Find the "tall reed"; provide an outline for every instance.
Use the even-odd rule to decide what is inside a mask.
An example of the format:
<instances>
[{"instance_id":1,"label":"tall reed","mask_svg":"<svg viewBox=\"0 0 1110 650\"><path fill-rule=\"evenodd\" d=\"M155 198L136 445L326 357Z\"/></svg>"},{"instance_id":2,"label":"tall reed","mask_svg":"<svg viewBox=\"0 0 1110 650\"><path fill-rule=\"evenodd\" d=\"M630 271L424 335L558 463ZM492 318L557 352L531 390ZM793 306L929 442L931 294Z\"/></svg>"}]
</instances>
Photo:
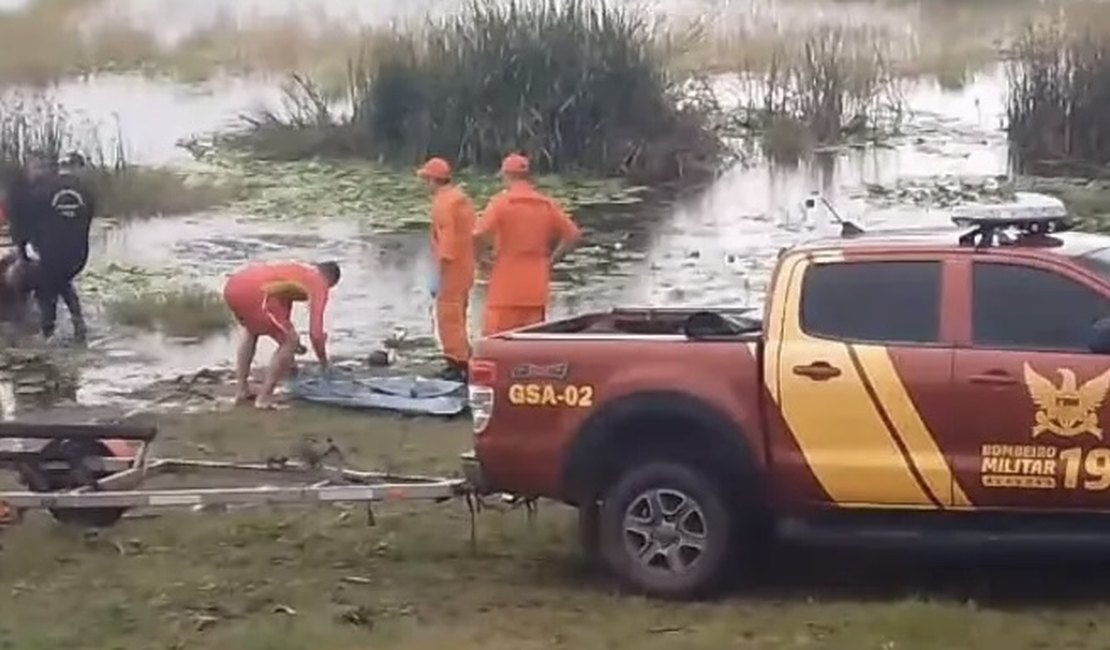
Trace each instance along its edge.
<instances>
[{"instance_id":1,"label":"tall reed","mask_svg":"<svg viewBox=\"0 0 1110 650\"><path fill-rule=\"evenodd\" d=\"M444 155L460 165L495 166L504 154L518 150L530 154L538 168L557 172L575 170L664 181L681 179L712 169L722 148L699 106L682 103L678 85L669 77L656 44L656 33L649 21L613 6L580 0L512 0L500 3L474 3L462 12L412 32L399 32L370 42L364 66L353 69L354 108L351 124L376 155L407 165L430 155Z\"/></svg>"},{"instance_id":2,"label":"tall reed","mask_svg":"<svg viewBox=\"0 0 1110 650\"><path fill-rule=\"evenodd\" d=\"M1018 170L1039 173L1102 174L1110 164L1110 16L1110 6L1090 4L1062 12L1050 21L1030 24L1014 45L1008 67L1008 133L1013 161Z\"/></svg>"},{"instance_id":3,"label":"tall reed","mask_svg":"<svg viewBox=\"0 0 1110 650\"><path fill-rule=\"evenodd\" d=\"M872 135L896 130L901 122L904 104L899 80L890 63L886 40L881 32L857 28L817 27L799 34L797 40L781 39L767 55L766 67L762 73L749 76L748 100L749 124L765 133L765 143L772 157L794 157L808 146L833 144L848 136Z\"/></svg>"}]
</instances>

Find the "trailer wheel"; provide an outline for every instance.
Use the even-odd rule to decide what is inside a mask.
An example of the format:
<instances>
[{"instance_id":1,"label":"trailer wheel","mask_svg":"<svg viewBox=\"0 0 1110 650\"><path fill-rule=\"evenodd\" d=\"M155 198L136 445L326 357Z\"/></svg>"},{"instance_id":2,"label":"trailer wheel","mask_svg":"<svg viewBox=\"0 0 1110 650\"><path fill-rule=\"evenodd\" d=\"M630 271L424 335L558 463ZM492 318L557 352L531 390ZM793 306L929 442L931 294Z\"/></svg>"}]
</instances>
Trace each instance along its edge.
<instances>
[{"instance_id":1,"label":"trailer wheel","mask_svg":"<svg viewBox=\"0 0 1110 650\"><path fill-rule=\"evenodd\" d=\"M704 596L720 585L730 563L735 523L721 490L711 475L688 465L671 462L651 462L631 467L622 474L605 494L600 513L600 540L602 556L608 568L630 587L656 597L682 599Z\"/></svg>"},{"instance_id":2,"label":"trailer wheel","mask_svg":"<svg viewBox=\"0 0 1110 650\"><path fill-rule=\"evenodd\" d=\"M49 511L55 520L61 523L78 526L94 528L103 528L110 527L118 522L126 512L128 508L53 508ZM102 441L82 439L50 440L43 450L44 454L69 458L80 467L88 458L105 458L115 456L111 448ZM57 491L74 489L84 485L79 474L71 467L65 470L42 471L42 476L45 480L44 489L39 489L33 484L28 487L36 491ZM88 474L93 481L106 477L110 472L94 471Z\"/></svg>"}]
</instances>

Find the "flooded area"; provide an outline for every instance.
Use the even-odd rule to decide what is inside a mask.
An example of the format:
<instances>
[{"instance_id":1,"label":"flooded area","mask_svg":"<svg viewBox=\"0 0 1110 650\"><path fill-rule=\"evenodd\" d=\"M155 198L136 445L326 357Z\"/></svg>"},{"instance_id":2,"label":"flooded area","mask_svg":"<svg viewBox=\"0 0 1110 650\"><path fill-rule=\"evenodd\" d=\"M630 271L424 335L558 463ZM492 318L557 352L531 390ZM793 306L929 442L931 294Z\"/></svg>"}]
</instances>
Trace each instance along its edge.
<instances>
[{"instance_id":1,"label":"flooded area","mask_svg":"<svg viewBox=\"0 0 1110 650\"><path fill-rule=\"evenodd\" d=\"M908 81L904 91L909 112L899 135L881 143L820 153L795 165L773 165L756 157L725 171L708 189L650 209L593 208L578 215L588 233L583 245L558 268L551 317L620 305L758 305L778 249L800 239L835 230L827 213L802 209L804 199L819 191L843 214L864 224L946 222L944 206L935 206L935 189L955 185L972 200L978 185L994 186L1007 171L1007 146L1002 128L1006 77L996 65L977 74L958 90L942 90L934 81ZM290 222L233 211L144 220L104 227L97 233L90 269L114 264L150 269L218 291L226 274L241 264L258 259L337 259L344 274L329 308L330 344L338 358L361 361L399 327L412 339L432 337L431 300L424 288L430 261L425 233L418 231L384 233L350 214L322 214ZM192 156L178 145L187 138L236 127L245 112L278 101L275 82L252 79L226 79L190 86L125 74L62 82L53 92L69 112L104 130L118 129L134 162L153 165L192 165ZM229 369L235 347L232 333L189 343L112 327L93 305L93 343L76 381L78 401L89 404L117 402L152 382L209 369ZM114 0L102 7L105 16L121 14L171 40L177 31L232 15L245 22L268 13L294 12L350 19L368 25L420 14L451 3L286 2ZM799 2L686 0L648 5L678 16L703 14L711 8L723 15L778 20L822 6L829 18L895 22L921 10L917 3L879 9L873 3L853 2L825 6ZM476 325L483 298L479 285L470 313ZM726 96L734 79L717 79ZM303 327L305 315L297 312L294 322Z\"/></svg>"}]
</instances>

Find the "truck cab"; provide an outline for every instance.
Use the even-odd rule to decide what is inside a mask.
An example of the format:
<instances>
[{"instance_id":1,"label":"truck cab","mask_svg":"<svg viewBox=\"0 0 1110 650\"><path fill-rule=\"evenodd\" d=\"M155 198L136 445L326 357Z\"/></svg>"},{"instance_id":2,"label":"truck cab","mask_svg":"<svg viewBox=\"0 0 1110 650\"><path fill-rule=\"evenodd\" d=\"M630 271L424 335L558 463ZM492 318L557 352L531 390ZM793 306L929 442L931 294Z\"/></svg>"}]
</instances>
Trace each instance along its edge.
<instances>
[{"instance_id":1,"label":"truck cab","mask_svg":"<svg viewBox=\"0 0 1110 650\"><path fill-rule=\"evenodd\" d=\"M1110 237L1072 231L1063 206L1028 210L973 206L954 214L954 227L861 233L806 243L781 252L760 320L724 310L621 311L583 316L481 341L471 370L477 451L465 463L475 484L489 490L553 498L578 506L585 544L624 582L656 596L693 596L718 586L730 566L752 563L751 550L768 539L789 538L804 542L967 544L1110 542L1110 441L1104 429L1110 415Z\"/></svg>"}]
</instances>

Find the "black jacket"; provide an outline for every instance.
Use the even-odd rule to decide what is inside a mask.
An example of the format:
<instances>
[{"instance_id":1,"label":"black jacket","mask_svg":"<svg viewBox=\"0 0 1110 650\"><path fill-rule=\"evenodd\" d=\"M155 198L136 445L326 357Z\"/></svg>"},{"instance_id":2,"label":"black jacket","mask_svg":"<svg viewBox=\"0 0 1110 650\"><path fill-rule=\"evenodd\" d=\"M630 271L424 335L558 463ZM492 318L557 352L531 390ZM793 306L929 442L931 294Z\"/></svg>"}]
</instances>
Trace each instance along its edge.
<instances>
[{"instance_id":1,"label":"black jacket","mask_svg":"<svg viewBox=\"0 0 1110 650\"><path fill-rule=\"evenodd\" d=\"M87 186L77 175L65 172L48 174L32 182L22 178L13 183L8 196L8 212L11 236L21 254L26 256L26 243L32 244L41 258L44 271L49 270L71 277L83 270L88 256L91 221L96 211L96 199Z\"/></svg>"}]
</instances>

